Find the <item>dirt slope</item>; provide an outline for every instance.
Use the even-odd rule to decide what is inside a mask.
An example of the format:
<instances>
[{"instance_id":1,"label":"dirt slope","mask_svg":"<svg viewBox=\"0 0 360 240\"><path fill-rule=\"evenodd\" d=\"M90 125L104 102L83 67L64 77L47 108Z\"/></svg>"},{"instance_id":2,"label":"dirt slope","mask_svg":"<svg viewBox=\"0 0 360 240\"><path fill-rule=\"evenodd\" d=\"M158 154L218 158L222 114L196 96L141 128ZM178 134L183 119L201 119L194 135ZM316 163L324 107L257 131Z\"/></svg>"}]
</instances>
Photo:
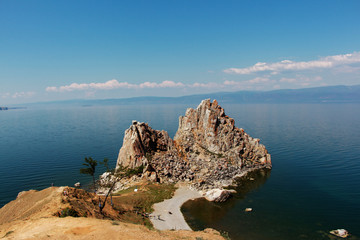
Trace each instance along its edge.
<instances>
[{"instance_id":1,"label":"dirt slope","mask_svg":"<svg viewBox=\"0 0 360 240\"><path fill-rule=\"evenodd\" d=\"M124 239L128 240L132 239L136 240L155 239L153 240L164 239L215 239L213 240L223 239L215 230L207 230L202 232L182 231L156 231L150 230L140 225L128 224L109 220L105 220L90 218L74 218L70 217L62 218L53 218L43 218L25 221L16 221L10 224L8 223L1 226L0 237L7 235L4 239L24 239L28 240L55 239L70 240L84 239L88 240L107 239Z\"/></svg>"},{"instance_id":2,"label":"dirt slope","mask_svg":"<svg viewBox=\"0 0 360 240\"><path fill-rule=\"evenodd\" d=\"M150 230L144 226L126 223L118 221L101 219L93 217L70 217L60 218L56 216L56 213L71 205L65 200L70 194L64 197L64 190L70 191L68 187L52 187L39 191L30 190L19 195L17 199L9 203L0 209L0 239L63 239L67 240L78 239L132 239L136 240L155 239L223 239L217 231L209 229L201 232L185 231L160 231Z\"/></svg>"},{"instance_id":3,"label":"dirt slope","mask_svg":"<svg viewBox=\"0 0 360 240\"><path fill-rule=\"evenodd\" d=\"M66 205L61 203L62 198L62 194L64 187L52 187L39 191L32 190L20 193L16 200L10 202L0 209L0 224L16 220L24 220L28 218L34 218L45 217L50 216L61 209L66 207Z\"/></svg>"}]
</instances>

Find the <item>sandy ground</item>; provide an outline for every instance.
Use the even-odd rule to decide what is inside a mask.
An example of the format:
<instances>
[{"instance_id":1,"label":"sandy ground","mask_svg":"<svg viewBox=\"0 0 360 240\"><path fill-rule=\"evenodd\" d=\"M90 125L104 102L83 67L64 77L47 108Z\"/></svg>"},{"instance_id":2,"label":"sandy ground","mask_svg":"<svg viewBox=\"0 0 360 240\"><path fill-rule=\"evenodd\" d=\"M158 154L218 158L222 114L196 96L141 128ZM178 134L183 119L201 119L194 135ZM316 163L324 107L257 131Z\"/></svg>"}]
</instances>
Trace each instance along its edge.
<instances>
[{"instance_id":1,"label":"sandy ground","mask_svg":"<svg viewBox=\"0 0 360 240\"><path fill-rule=\"evenodd\" d=\"M47 218L42 218L24 221L25 220L18 220L11 223L0 225L0 239L29 240L42 240L46 239L67 240L90 240L109 239L116 240L120 239L129 240L143 240L147 239L151 240L198 239L209 239L218 240L223 239L216 230L208 229L200 232L186 231L158 231L150 230L143 226L108 220L104 220L92 218L76 218L70 217L62 218L51 217Z\"/></svg>"},{"instance_id":2,"label":"sandy ground","mask_svg":"<svg viewBox=\"0 0 360 240\"><path fill-rule=\"evenodd\" d=\"M150 216L150 219L156 229L161 230L191 230L191 229L186 222L180 210L182 204L189 200L202 197L202 196L197 190L192 190L185 186L180 186L176 191L173 197L162 202L153 205L154 211Z\"/></svg>"}]
</instances>

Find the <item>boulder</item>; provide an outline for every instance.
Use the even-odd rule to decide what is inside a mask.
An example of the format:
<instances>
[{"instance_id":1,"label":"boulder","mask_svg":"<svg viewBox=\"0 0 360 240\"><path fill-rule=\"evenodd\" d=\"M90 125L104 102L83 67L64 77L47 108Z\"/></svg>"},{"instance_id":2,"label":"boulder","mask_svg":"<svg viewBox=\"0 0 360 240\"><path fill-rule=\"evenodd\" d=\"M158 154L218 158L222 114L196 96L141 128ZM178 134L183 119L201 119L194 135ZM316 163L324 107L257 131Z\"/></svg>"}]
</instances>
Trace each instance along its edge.
<instances>
[{"instance_id":1,"label":"boulder","mask_svg":"<svg viewBox=\"0 0 360 240\"><path fill-rule=\"evenodd\" d=\"M207 191L204 196L208 201L219 202L223 202L227 200L231 196L234 191L234 190L215 189L214 189Z\"/></svg>"}]
</instances>

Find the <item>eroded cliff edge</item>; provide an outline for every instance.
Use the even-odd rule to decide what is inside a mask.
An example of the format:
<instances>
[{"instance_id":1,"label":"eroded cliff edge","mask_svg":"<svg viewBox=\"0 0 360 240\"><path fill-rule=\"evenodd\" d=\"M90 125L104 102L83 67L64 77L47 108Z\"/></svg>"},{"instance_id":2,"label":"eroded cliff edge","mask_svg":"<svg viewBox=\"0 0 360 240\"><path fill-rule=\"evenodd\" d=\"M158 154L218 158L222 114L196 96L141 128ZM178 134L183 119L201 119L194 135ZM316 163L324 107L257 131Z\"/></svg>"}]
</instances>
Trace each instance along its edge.
<instances>
[{"instance_id":1,"label":"eroded cliff edge","mask_svg":"<svg viewBox=\"0 0 360 240\"><path fill-rule=\"evenodd\" d=\"M212 103L209 99L202 101L196 109L188 108L184 116L179 116L179 126L173 141L166 131L153 130L148 124L135 121L125 132L123 143L118 156L116 169L118 170L122 167L133 168L144 167L142 178L147 178L153 181L166 182L175 182L182 181L187 182L199 190L206 190L220 188L227 185L231 185L236 177L248 171L261 168L271 168L271 157L264 145L260 144L259 139L250 137L243 129L235 127L235 121L225 114L224 110L215 99Z\"/></svg>"}]
</instances>

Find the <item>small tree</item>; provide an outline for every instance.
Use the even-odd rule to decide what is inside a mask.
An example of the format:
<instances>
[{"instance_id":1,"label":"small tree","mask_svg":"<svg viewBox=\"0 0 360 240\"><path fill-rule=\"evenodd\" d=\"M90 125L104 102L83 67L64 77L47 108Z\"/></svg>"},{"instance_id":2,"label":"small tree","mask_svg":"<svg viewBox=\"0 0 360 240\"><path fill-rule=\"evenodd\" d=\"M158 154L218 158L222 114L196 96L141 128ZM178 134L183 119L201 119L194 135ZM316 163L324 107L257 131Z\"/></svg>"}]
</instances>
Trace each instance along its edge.
<instances>
[{"instance_id":1,"label":"small tree","mask_svg":"<svg viewBox=\"0 0 360 240\"><path fill-rule=\"evenodd\" d=\"M102 164L106 167L108 173L110 170L108 164L109 159L107 158L103 158L105 159L101 162L99 163Z\"/></svg>"},{"instance_id":2,"label":"small tree","mask_svg":"<svg viewBox=\"0 0 360 240\"><path fill-rule=\"evenodd\" d=\"M92 176L93 180L93 184L95 189L95 178L94 176L96 167L98 163L95 159L94 161L90 156L89 158L85 157L85 163L82 164L85 166L87 166L87 168L81 168L80 171L81 174L87 174L91 176Z\"/></svg>"},{"instance_id":3,"label":"small tree","mask_svg":"<svg viewBox=\"0 0 360 240\"><path fill-rule=\"evenodd\" d=\"M107 199L109 195L110 195L112 191L115 186L116 182L120 179L116 178L112 183L112 184L106 195L106 196L103 202L101 204L101 200L99 198L100 204L99 209L101 214L103 214L102 211L106 204Z\"/></svg>"}]
</instances>

